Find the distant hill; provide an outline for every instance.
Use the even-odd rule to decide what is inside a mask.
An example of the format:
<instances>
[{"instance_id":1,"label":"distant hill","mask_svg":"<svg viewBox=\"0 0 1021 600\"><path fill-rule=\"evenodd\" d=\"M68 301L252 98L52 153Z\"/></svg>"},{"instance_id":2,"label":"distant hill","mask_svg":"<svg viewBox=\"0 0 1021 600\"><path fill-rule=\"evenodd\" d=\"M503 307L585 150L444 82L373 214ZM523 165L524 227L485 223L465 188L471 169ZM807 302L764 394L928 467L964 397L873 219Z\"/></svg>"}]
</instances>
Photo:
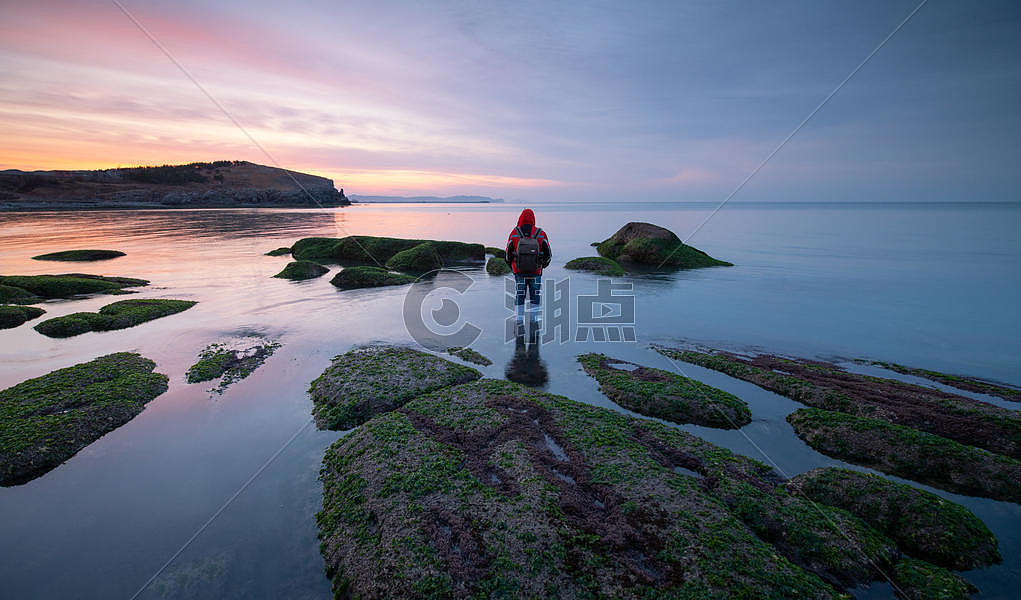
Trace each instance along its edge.
<instances>
[{"instance_id":1,"label":"distant hill","mask_svg":"<svg viewBox=\"0 0 1021 600\"><path fill-rule=\"evenodd\" d=\"M0 171L0 210L107 209L238 207L333 207L351 204L342 190L338 191L331 179L242 161L218 161L214 162L98 170L25 171L13 170Z\"/></svg>"},{"instance_id":2,"label":"distant hill","mask_svg":"<svg viewBox=\"0 0 1021 600\"><path fill-rule=\"evenodd\" d=\"M352 195L350 197L352 202L361 203L501 203L505 200L481 196L462 195L445 197L427 196L413 196L409 197L399 196L376 196Z\"/></svg>"}]
</instances>

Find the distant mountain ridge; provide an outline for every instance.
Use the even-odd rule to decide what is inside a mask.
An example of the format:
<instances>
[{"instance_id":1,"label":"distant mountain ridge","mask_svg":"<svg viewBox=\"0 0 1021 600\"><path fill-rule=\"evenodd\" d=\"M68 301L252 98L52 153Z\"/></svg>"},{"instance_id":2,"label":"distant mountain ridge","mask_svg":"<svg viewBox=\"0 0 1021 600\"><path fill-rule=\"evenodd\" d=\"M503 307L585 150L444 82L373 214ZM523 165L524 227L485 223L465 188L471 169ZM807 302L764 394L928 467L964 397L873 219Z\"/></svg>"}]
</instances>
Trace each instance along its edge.
<instances>
[{"instance_id":1,"label":"distant mountain ridge","mask_svg":"<svg viewBox=\"0 0 1021 600\"><path fill-rule=\"evenodd\" d=\"M242 161L217 161L173 165L134 167L100 170L0 171L0 210L120 209L173 208L294 207L337 207L351 204L341 188L338 192L332 180L323 177Z\"/></svg>"},{"instance_id":2,"label":"distant mountain ridge","mask_svg":"<svg viewBox=\"0 0 1021 600\"><path fill-rule=\"evenodd\" d=\"M462 195L444 197L430 196L380 196L358 195L350 195L351 202L362 203L503 203L504 199L496 199L484 196Z\"/></svg>"}]
</instances>

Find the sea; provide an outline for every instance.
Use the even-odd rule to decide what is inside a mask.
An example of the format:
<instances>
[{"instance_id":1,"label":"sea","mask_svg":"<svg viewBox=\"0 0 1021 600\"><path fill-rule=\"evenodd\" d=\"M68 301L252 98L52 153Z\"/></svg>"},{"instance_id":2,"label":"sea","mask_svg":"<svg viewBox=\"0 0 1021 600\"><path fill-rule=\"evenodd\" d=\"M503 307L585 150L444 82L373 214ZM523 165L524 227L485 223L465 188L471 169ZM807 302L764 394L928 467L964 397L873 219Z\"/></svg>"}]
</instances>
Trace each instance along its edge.
<instances>
[{"instance_id":1,"label":"sea","mask_svg":"<svg viewBox=\"0 0 1021 600\"><path fill-rule=\"evenodd\" d=\"M151 280L132 297L197 300L195 308L132 328L51 340L26 325L0 332L0 388L112 352L133 351L152 359L170 379L168 391L148 404L139 416L86 447L62 465L29 483L0 489L0 595L7 598L331 598L314 522L321 505L320 465L325 449L345 433L316 430L307 387L338 355L364 344L397 343L441 351L452 345L469 345L494 362L478 369L487 377L513 379L584 402L628 413L605 397L577 365L577 354L595 352L690 376L740 396L752 407L753 422L736 432L689 425L678 427L769 464L786 477L820 466L851 466L817 453L798 439L784 419L799 404L714 371L670 361L651 348L656 344L778 354L832 361L861 372L895 376L867 362L887 361L1021 386L1021 204L1001 203L715 203L651 203L625 200L609 203L537 203L530 205L551 241L554 259L543 275L545 309L536 329L518 336L506 277L488 275L480 266L456 266L410 285L343 292L329 283L339 266L325 276L300 283L271 277L291 259L263 254L308 236L370 235L477 242L502 248L524 204L365 204L333 209L243 209L0 213L0 275L85 272ZM570 259L597 254L592 246L632 220L668 227L688 243L735 266L609 278L563 268ZM912 483L972 509L997 536L1005 563L964 573L985 599L1014 598L1021 581L1021 505L962 496ZM219 395L209 383L187 384L185 372L211 343L242 344L267 339L282 345L266 364ZM32 260L38 254L76 248L116 249L127 256L95 263L60 263ZM42 303L48 317L95 309L126 296L102 296ZM858 598L893 598L891 587L881 582L852 591ZM1013 409L1021 405L970 394Z\"/></svg>"}]
</instances>

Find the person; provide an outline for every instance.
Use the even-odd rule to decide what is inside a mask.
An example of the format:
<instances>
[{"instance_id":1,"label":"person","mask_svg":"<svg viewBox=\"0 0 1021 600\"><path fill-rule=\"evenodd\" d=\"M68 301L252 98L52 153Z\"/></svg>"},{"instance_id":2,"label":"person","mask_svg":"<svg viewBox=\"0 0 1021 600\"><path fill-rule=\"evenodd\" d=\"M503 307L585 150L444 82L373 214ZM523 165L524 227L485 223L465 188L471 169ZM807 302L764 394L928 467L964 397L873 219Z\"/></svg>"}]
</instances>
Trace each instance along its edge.
<instances>
[{"instance_id":1,"label":"person","mask_svg":"<svg viewBox=\"0 0 1021 600\"><path fill-rule=\"evenodd\" d=\"M516 286L515 304L517 308L518 316L522 316L525 302L526 292L529 297L530 311L537 312L541 304L541 279L542 269L550 264L552 254L547 233L536 226L534 212L527 208L521 212L516 226L509 235L506 250L506 256L515 278Z\"/></svg>"},{"instance_id":2,"label":"person","mask_svg":"<svg viewBox=\"0 0 1021 600\"><path fill-rule=\"evenodd\" d=\"M515 348L513 356L505 369L505 375L508 380L532 387L541 387L545 386L549 378L546 364L540 357L539 327L535 321L535 315L531 315L526 325L519 322L515 328Z\"/></svg>"}]
</instances>

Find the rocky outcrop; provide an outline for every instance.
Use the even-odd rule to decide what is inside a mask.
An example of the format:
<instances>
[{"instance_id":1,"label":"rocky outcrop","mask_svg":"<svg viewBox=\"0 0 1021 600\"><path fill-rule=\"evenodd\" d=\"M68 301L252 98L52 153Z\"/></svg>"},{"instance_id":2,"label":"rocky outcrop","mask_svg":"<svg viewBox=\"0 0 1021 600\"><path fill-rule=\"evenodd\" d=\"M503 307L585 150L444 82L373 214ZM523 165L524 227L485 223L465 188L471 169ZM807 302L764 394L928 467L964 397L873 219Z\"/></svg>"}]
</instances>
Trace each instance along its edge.
<instances>
[{"instance_id":1,"label":"rocky outcrop","mask_svg":"<svg viewBox=\"0 0 1021 600\"><path fill-rule=\"evenodd\" d=\"M412 284L416 279L409 275L391 272L385 269L368 266L351 266L345 268L332 278L330 283L343 290Z\"/></svg>"},{"instance_id":2,"label":"rocky outcrop","mask_svg":"<svg viewBox=\"0 0 1021 600\"><path fill-rule=\"evenodd\" d=\"M31 306L11 305L0 305L0 329L3 329L16 327L28 321L39 317L45 313L43 309Z\"/></svg>"},{"instance_id":3,"label":"rocky outcrop","mask_svg":"<svg viewBox=\"0 0 1021 600\"><path fill-rule=\"evenodd\" d=\"M486 270L488 274L497 276L504 275L511 273L511 269L510 267L504 258L497 256L491 256L486 263Z\"/></svg>"},{"instance_id":4,"label":"rocky outcrop","mask_svg":"<svg viewBox=\"0 0 1021 600\"><path fill-rule=\"evenodd\" d=\"M481 263L485 258L485 250L482 244L452 241L410 239L370 236L348 236L343 238L326 238L322 237L304 238L292 244L292 256L299 260L344 261L358 262L380 267L387 265L392 259L398 259L392 268L407 267L414 272L428 266L437 264L441 267L454 264Z\"/></svg>"},{"instance_id":5,"label":"rocky outcrop","mask_svg":"<svg viewBox=\"0 0 1021 600\"><path fill-rule=\"evenodd\" d=\"M165 299L132 299L117 302L101 307L97 313L87 312L79 312L49 319L34 326L35 330L49 337L61 338L70 337L93 331L108 331L127 328L152 320L181 312L195 305L195 301Z\"/></svg>"},{"instance_id":6,"label":"rocky outcrop","mask_svg":"<svg viewBox=\"0 0 1021 600\"><path fill-rule=\"evenodd\" d=\"M612 276L621 276L627 274L621 265L612 259L604 257L582 257L571 260L565 264L565 268L571 270L579 270L590 271L601 275Z\"/></svg>"},{"instance_id":7,"label":"rocky outcrop","mask_svg":"<svg viewBox=\"0 0 1021 600\"><path fill-rule=\"evenodd\" d=\"M150 282L146 280L122 277L109 277L78 273L56 275L0 276L0 303L32 304L47 299L64 299L82 295L99 293L114 294L128 293L125 288L145 286Z\"/></svg>"},{"instance_id":8,"label":"rocky outcrop","mask_svg":"<svg viewBox=\"0 0 1021 600\"><path fill-rule=\"evenodd\" d=\"M88 249L82 250L72 250L60 251L41 255L33 256L32 259L37 260L44 260L74 262L83 262L105 260L125 256L124 252L113 250Z\"/></svg>"},{"instance_id":9,"label":"rocky outcrop","mask_svg":"<svg viewBox=\"0 0 1021 600\"><path fill-rule=\"evenodd\" d=\"M715 259L704 252L685 244L672 232L667 229L652 224L640 222L630 222L618 230L613 236L598 244L597 251L602 256L623 263L629 262L659 268L668 267L685 269L718 266L733 266L731 263Z\"/></svg>"},{"instance_id":10,"label":"rocky outcrop","mask_svg":"<svg viewBox=\"0 0 1021 600\"><path fill-rule=\"evenodd\" d=\"M76 209L250 207L334 207L351 204L342 191L338 191L330 179L242 161L218 161L212 163L86 171L43 171L27 172L12 170L0 172L0 210L43 210Z\"/></svg>"},{"instance_id":11,"label":"rocky outcrop","mask_svg":"<svg viewBox=\"0 0 1021 600\"><path fill-rule=\"evenodd\" d=\"M329 269L315 262L301 260L288 263L282 270L272 277L297 281L317 278L327 273Z\"/></svg>"}]
</instances>

